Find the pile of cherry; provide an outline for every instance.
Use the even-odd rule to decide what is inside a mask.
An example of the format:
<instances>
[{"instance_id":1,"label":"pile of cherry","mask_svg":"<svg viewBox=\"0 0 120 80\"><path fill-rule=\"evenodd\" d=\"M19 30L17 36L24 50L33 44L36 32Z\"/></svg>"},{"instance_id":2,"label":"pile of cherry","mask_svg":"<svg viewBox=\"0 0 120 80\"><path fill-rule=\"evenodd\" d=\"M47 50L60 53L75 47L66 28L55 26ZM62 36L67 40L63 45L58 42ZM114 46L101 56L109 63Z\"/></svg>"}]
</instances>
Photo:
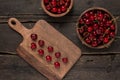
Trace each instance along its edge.
<instances>
[{"instance_id":1,"label":"pile of cherry","mask_svg":"<svg viewBox=\"0 0 120 80\"><path fill-rule=\"evenodd\" d=\"M31 34L30 38L31 37L32 41L34 41L31 43L31 46L30 46L33 51L36 51L37 50L37 52L39 54L40 57L45 58L46 61L47 61L48 63L52 62L52 57L51 54L53 54L54 53L54 56L56 59L61 60L64 64L67 64L68 63L68 58L66 57L61 58L61 52L58 51L58 52L56 52L54 53L54 47L53 46L47 46L47 49L49 54L45 56L45 52L44 51L45 49L43 49L45 47L45 41L44 40L38 40L38 42L36 42L38 38L38 35L37 34ZM60 62L57 61L56 62L54 62L54 66L55 66L55 68L60 68ZM39 46L37 46L37 43ZM39 49L38 48L39 48ZM38 49L38 50L37 49Z\"/></svg>"},{"instance_id":2,"label":"pile of cherry","mask_svg":"<svg viewBox=\"0 0 120 80\"><path fill-rule=\"evenodd\" d=\"M88 45L91 47L95 47L102 46L109 43L115 36L116 32L116 29L115 22L112 16L106 11L99 9L92 9L94 10L89 10L85 12L81 15L79 19L78 26L77 30L82 41L83 41Z\"/></svg>"},{"instance_id":3,"label":"pile of cherry","mask_svg":"<svg viewBox=\"0 0 120 80\"><path fill-rule=\"evenodd\" d=\"M70 5L71 0L44 0L44 4L46 9L50 12L56 14L60 14L66 12Z\"/></svg>"}]
</instances>

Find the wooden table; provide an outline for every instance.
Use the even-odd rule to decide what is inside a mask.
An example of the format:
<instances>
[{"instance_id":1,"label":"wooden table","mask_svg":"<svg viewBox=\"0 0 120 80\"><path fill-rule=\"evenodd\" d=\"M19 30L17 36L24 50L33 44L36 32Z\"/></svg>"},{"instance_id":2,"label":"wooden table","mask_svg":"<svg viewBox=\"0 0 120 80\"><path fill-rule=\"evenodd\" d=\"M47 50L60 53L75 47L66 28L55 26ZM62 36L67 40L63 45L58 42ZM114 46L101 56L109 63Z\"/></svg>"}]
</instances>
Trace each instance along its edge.
<instances>
[{"instance_id":1,"label":"wooden table","mask_svg":"<svg viewBox=\"0 0 120 80\"><path fill-rule=\"evenodd\" d=\"M120 17L117 21L118 25L118 32L114 42L112 44L109 48L97 50L88 48L89 47L84 46L78 38L76 34L75 27L74 27L79 16L83 11L91 7L93 7L97 6L105 8L109 10L115 17L120 16L120 1L118 0L74 0L74 6L69 14L63 17L59 18L53 18L47 15L42 9L40 3L41 0L0 0L0 80L47 80L47 79L33 68L21 58L18 56L15 50L19 44L22 40L22 38L19 34L14 31L10 29L7 22L10 17L15 17L19 19L27 28L32 28L35 22L39 20L39 19L43 19L49 22L50 24L74 43L82 50L82 55L80 59L79 60L69 72L65 77L63 80L120 80L120 26Z\"/></svg>"}]
</instances>

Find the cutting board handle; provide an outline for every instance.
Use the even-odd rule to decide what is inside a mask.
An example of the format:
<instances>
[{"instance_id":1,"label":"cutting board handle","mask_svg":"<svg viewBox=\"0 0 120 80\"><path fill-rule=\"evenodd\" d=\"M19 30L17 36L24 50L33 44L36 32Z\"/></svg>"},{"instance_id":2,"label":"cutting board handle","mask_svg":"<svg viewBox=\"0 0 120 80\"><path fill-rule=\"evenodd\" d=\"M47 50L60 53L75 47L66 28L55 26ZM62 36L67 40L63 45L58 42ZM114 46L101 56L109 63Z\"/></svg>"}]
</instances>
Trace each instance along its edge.
<instances>
[{"instance_id":1,"label":"cutting board handle","mask_svg":"<svg viewBox=\"0 0 120 80\"><path fill-rule=\"evenodd\" d=\"M20 21L19 21L15 18L10 18L8 21L9 26L14 30L18 32L23 36L25 35L28 30L28 29L23 26Z\"/></svg>"}]
</instances>

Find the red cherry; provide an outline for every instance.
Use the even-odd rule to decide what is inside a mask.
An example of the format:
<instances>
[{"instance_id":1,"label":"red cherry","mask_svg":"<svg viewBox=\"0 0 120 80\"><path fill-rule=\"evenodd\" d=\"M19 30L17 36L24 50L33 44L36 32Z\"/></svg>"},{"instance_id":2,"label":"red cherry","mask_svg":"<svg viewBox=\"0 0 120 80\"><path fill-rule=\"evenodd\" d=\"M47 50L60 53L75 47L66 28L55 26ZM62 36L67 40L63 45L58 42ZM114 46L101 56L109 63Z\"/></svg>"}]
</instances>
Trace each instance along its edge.
<instances>
[{"instance_id":1,"label":"red cherry","mask_svg":"<svg viewBox=\"0 0 120 80\"><path fill-rule=\"evenodd\" d=\"M64 0L60 0L60 4L61 6L65 4L65 1Z\"/></svg>"},{"instance_id":2,"label":"red cherry","mask_svg":"<svg viewBox=\"0 0 120 80\"><path fill-rule=\"evenodd\" d=\"M67 10L68 9L64 6L62 6L61 9L62 12L66 12Z\"/></svg>"},{"instance_id":3,"label":"red cherry","mask_svg":"<svg viewBox=\"0 0 120 80\"><path fill-rule=\"evenodd\" d=\"M95 20L95 19L94 15L91 15L90 18L91 21Z\"/></svg>"},{"instance_id":4,"label":"red cherry","mask_svg":"<svg viewBox=\"0 0 120 80\"><path fill-rule=\"evenodd\" d=\"M69 2L71 1L69 0L63 0L68 3Z\"/></svg>"},{"instance_id":5,"label":"red cherry","mask_svg":"<svg viewBox=\"0 0 120 80\"><path fill-rule=\"evenodd\" d=\"M65 5L67 8L69 7L70 3L68 2L66 2Z\"/></svg>"},{"instance_id":6,"label":"red cherry","mask_svg":"<svg viewBox=\"0 0 120 80\"><path fill-rule=\"evenodd\" d=\"M66 57L62 58L63 63L68 63L68 59L69 58Z\"/></svg>"},{"instance_id":7,"label":"red cherry","mask_svg":"<svg viewBox=\"0 0 120 80\"><path fill-rule=\"evenodd\" d=\"M54 8L55 7L57 6L57 2L56 1L52 1L51 4Z\"/></svg>"},{"instance_id":8,"label":"red cherry","mask_svg":"<svg viewBox=\"0 0 120 80\"><path fill-rule=\"evenodd\" d=\"M103 41L103 36L99 36L99 40L102 41Z\"/></svg>"},{"instance_id":9,"label":"red cherry","mask_svg":"<svg viewBox=\"0 0 120 80\"><path fill-rule=\"evenodd\" d=\"M91 16L92 15L95 13L92 11L89 12Z\"/></svg>"},{"instance_id":10,"label":"red cherry","mask_svg":"<svg viewBox=\"0 0 120 80\"><path fill-rule=\"evenodd\" d=\"M99 25L95 23L93 26L94 30L98 29Z\"/></svg>"},{"instance_id":11,"label":"red cherry","mask_svg":"<svg viewBox=\"0 0 120 80\"><path fill-rule=\"evenodd\" d=\"M105 34L109 34L110 32L110 30L108 29L106 29Z\"/></svg>"},{"instance_id":12,"label":"red cherry","mask_svg":"<svg viewBox=\"0 0 120 80\"><path fill-rule=\"evenodd\" d=\"M49 3L49 0L44 0L44 3L47 4Z\"/></svg>"},{"instance_id":13,"label":"red cherry","mask_svg":"<svg viewBox=\"0 0 120 80\"><path fill-rule=\"evenodd\" d=\"M31 49L33 50L37 48L37 46L34 42L32 43L31 44Z\"/></svg>"},{"instance_id":14,"label":"red cherry","mask_svg":"<svg viewBox=\"0 0 120 80\"><path fill-rule=\"evenodd\" d=\"M91 22L88 18L87 20L86 18L85 23L89 25Z\"/></svg>"},{"instance_id":15,"label":"red cherry","mask_svg":"<svg viewBox=\"0 0 120 80\"><path fill-rule=\"evenodd\" d=\"M51 6L50 5L46 5L46 8L49 12L51 10Z\"/></svg>"},{"instance_id":16,"label":"red cherry","mask_svg":"<svg viewBox=\"0 0 120 80\"><path fill-rule=\"evenodd\" d=\"M56 58L60 58L61 54L60 52L56 52L55 55Z\"/></svg>"},{"instance_id":17,"label":"red cherry","mask_svg":"<svg viewBox=\"0 0 120 80\"><path fill-rule=\"evenodd\" d=\"M115 30L115 25L113 23L110 27L111 30Z\"/></svg>"},{"instance_id":18,"label":"red cherry","mask_svg":"<svg viewBox=\"0 0 120 80\"><path fill-rule=\"evenodd\" d=\"M93 35L96 36L97 35L96 31L93 31Z\"/></svg>"},{"instance_id":19,"label":"red cherry","mask_svg":"<svg viewBox=\"0 0 120 80\"><path fill-rule=\"evenodd\" d=\"M39 48L38 52L40 56L43 56L44 54L44 50L40 49Z\"/></svg>"},{"instance_id":20,"label":"red cherry","mask_svg":"<svg viewBox=\"0 0 120 80\"><path fill-rule=\"evenodd\" d=\"M53 8L52 8L51 12L56 13L57 13L57 8L55 7Z\"/></svg>"},{"instance_id":21,"label":"red cherry","mask_svg":"<svg viewBox=\"0 0 120 80\"><path fill-rule=\"evenodd\" d=\"M90 34L89 37L89 38L91 41L96 37L92 34Z\"/></svg>"},{"instance_id":22,"label":"red cherry","mask_svg":"<svg viewBox=\"0 0 120 80\"><path fill-rule=\"evenodd\" d=\"M52 57L49 55L46 56L46 61L49 62L53 61L52 60Z\"/></svg>"},{"instance_id":23,"label":"red cherry","mask_svg":"<svg viewBox=\"0 0 120 80\"><path fill-rule=\"evenodd\" d=\"M93 41L92 44L93 47L99 46L98 45L97 41Z\"/></svg>"},{"instance_id":24,"label":"red cherry","mask_svg":"<svg viewBox=\"0 0 120 80\"><path fill-rule=\"evenodd\" d=\"M87 28L88 32L92 32L93 28L90 26L89 28L88 26L88 30Z\"/></svg>"},{"instance_id":25,"label":"red cherry","mask_svg":"<svg viewBox=\"0 0 120 80\"><path fill-rule=\"evenodd\" d=\"M98 20L102 21L104 16L103 15L101 12L99 15L98 13Z\"/></svg>"},{"instance_id":26,"label":"red cherry","mask_svg":"<svg viewBox=\"0 0 120 80\"><path fill-rule=\"evenodd\" d=\"M102 30L98 29L97 28L96 32L98 35L102 34Z\"/></svg>"},{"instance_id":27,"label":"red cherry","mask_svg":"<svg viewBox=\"0 0 120 80\"><path fill-rule=\"evenodd\" d=\"M104 43L108 43L109 41L108 37L105 37L104 39Z\"/></svg>"},{"instance_id":28,"label":"red cherry","mask_svg":"<svg viewBox=\"0 0 120 80\"><path fill-rule=\"evenodd\" d=\"M37 34L31 34L31 39L35 41L36 39L37 41Z\"/></svg>"},{"instance_id":29,"label":"red cherry","mask_svg":"<svg viewBox=\"0 0 120 80\"><path fill-rule=\"evenodd\" d=\"M43 47L45 43L43 40L39 40L38 43L40 47Z\"/></svg>"},{"instance_id":30,"label":"red cherry","mask_svg":"<svg viewBox=\"0 0 120 80\"><path fill-rule=\"evenodd\" d=\"M85 42L89 44L90 42L91 44L91 41L88 37L87 39L86 37Z\"/></svg>"},{"instance_id":31,"label":"red cherry","mask_svg":"<svg viewBox=\"0 0 120 80\"><path fill-rule=\"evenodd\" d=\"M84 32L84 28L82 27L78 29L79 34L80 33L83 33Z\"/></svg>"},{"instance_id":32,"label":"red cherry","mask_svg":"<svg viewBox=\"0 0 120 80\"><path fill-rule=\"evenodd\" d=\"M91 17L90 16L90 15L87 11L85 14L86 19L87 18Z\"/></svg>"},{"instance_id":33,"label":"red cherry","mask_svg":"<svg viewBox=\"0 0 120 80\"><path fill-rule=\"evenodd\" d=\"M109 26L107 27L111 26L111 21L107 21L106 24L106 26Z\"/></svg>"},{"instance_id":34,"label":"red cherry","mask_svg":"<svg viewBox=\"0 0 120 80\"><path fill-rule=\"evenodd\" d=\"M60 63L58 62L54 62L55 69L56 68L60 68Z\"/></svg>"},{"instance_id":35,"label":"red cherry","mask_svg":"<svg viewBox=\"0 0 120 80\"><path fill-rule=\"evenodd\" d=\"M110 35L110 37L115 37L115 32L111 32Z\"/></svg>"},{"instance_id":36,"label":"red cherry","mask_svg":"<svg viewBox=\"0 0 120 80\"><path fill-rule=\"evenodd\" d=\"M53 52L53 47L52 46L48 46L48 52Z\"/></svg>"},{"instance_id":37,"label":"red cherry","mask_svg":"<svg viewBox=\"0 0 120 80\"><path fill-rule=\"evenodd\" d=\"M57 13L60 14L62 13L61 8L58 8L58 9Z\"/></svg>"},{"instance_id":38,"label":"red cherry","mask_svg":"<svg viewBox=\"0 0 120 80\"><path fill-rule=\"evenodd\" d=\"M80 19L79 22L80 24L84 24L84 23L83 19Z\"/></svg>"}]
</instances>

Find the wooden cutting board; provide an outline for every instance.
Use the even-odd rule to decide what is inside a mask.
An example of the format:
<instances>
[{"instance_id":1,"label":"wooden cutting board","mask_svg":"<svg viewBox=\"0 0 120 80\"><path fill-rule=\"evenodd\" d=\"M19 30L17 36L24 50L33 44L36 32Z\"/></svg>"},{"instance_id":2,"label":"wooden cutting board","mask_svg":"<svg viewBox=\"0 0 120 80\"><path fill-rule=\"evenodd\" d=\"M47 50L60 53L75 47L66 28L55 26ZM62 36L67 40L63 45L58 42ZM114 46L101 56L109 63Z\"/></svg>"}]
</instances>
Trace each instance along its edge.
<instances>
[{"instance_id":1,"label":"wooden cutting board","mask_svg":"<svg viewBox=\"0 0 120 80\"><path fill-rule=\"evenodd\" d=\"M39 20L32 29L28 29L23 26L16 18L10 18L8 22L9 26L13 29L19 33L23 36L23 40L19 46L18 45L17 51L20 56L26 61L30 64L37 70L45 76L50 80L62 80L65 75L71 68L79 58L81 55L81 50L68 39L55 29L49 24L44 20ZM38 35L38 38L36 42L35 40L36 45L38 41L39 40L41 39L45 41L45 45L43 49L45 52L44 56L41 57L38 53L37 50L33 50L30 48L30 44L33 42L30 36L33 34L33 33ZM53 53L49 53L47 50L47 46L49 46L50 45L54 47L54 51ZM58 52L56 51L60 51L61 53L61 58L57 59L55 56L54 52ZM48 55L48 54L52 56L52 60L49 64L46 60L46 55ZM60 63L60 68L55 69L54 62L57 61ZM61 59L62 59L62 57L67 57L68 59L68 63L63 63ZM37 45L37 49L41 48Z\"/></svg>"}]
</instances>

